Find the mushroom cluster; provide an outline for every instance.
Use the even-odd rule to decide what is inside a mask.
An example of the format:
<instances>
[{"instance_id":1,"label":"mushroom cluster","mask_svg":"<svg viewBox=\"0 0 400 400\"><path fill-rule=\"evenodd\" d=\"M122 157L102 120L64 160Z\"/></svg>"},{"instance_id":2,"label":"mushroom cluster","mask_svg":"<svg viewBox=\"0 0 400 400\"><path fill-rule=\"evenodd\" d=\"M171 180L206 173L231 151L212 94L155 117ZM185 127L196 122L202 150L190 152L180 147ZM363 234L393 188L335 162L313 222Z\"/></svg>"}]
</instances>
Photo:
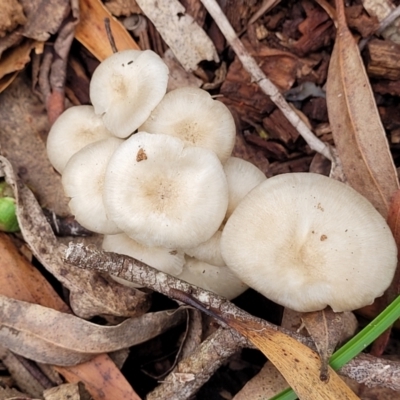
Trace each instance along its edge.
<instances>
[{"instance_id":1,"label":"mushroom cluster","mask_svg":"<svg viewBox=\"0 0 400 400\"><path fill-rule=\"evenodd\" d=\"M90 96L93 106L75 106L64 112L52 127L48 137L47 148L49 158L56 170L62 174L62 182L66 195L71 199L69 205L78 222L87 229L104 234L103 249L131 256L153 267L229 298L234 298L248 288L226 266L222 259L220 249L221 228L242 197L266 178L264 174L250 163L231 157L236 135L234 120L227 107L200 88L186 87L167 92L168 69L159 56L151 51L126 50L115 54L103 61L95 71L90 84Z\"/></svg>"}]
</instances>

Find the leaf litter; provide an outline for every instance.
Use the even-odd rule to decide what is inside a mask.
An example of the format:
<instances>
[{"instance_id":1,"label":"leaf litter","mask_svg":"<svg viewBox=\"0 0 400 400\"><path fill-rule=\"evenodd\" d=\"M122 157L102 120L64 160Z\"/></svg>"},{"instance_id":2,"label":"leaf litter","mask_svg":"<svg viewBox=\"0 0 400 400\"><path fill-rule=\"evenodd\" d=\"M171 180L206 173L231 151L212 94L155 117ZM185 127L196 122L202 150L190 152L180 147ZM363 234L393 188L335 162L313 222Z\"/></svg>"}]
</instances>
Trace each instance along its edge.
<instances>
[{"instance_id":1,"label":"leaf litter","mask_svg":"<svg viewBox=\"0 0 400 400\"><path fill-rule=\"evenodd\" d=\"M323 143L337 148L328 156L335 163L335 176L344 176L336 165L342 165L348 183L365 195L386 216L392 229L397 232L397 207L390 199L398 188L396 166L398 159L394 142L387 146L385 128L391 132L393 141L400 126L393 118L383 118L383 127L378 114L385 115L397 108L383 99L375 99L355 41L345 26L341 2L337 2L339 13L339 28L334 51L330 54L334 31L332 21L317 4L304 0L293 4L274 2L267 14L256 14L262 7L256 2L239 2L236 14L225 7L224 11L237 31L244 34L243 41L253 57L265 60L261 65L284 92L305 82L312 82L316 90L310 97L292 101L301 111L297 112ZM71 267L65 268L62 242L54 236L40 206L45 206L63 216L67 214L62 198L58 177L46 163L42 141L47 131L42 102L29 97L29 78L16 79L14 87L5 88L17 77L15 72L29 62L29 48L34 47L39 53L40 44L25 41L24 48L16 34L42 41L49 40L48 34L62 32L62 24L67 13L76 9L76 3L59 1L53 8L51 24L46 13L34 18L28 5L25 10L28 24L21 19L15 31L6 33L11 55L2 88L11 96L4 104L2 121L9 121L3 128L0 137L2 155L8 156L18 174L18 179L6 160L2 159L3 171L14 189L22 233L37 259L71 292L69 298L74 312L84 319L99 315L109 318L132 317L121 324L149 316L150 296L134 290L123 288L105 276ZM198 26L215 44L212 58L228 62L228 70L223 79L217 78L217 65L200 63L201 57L183 66L195 72L183 72L174 66L181 81L204 86L224 95L221 99L234 111L237 122L238 135L234 153L257 164L269 177L282 172L307 171L315 155L287 122L283 115L244 70L237 56L230 54L226 59L224 37L216 27L217 18L211 22L205 18L206 10L200 1L187 0L180 2L191 11ZM178 47L187 52L183 57L174 52L179 61L186 60L195 47L178 41L184 36L178 23L177 30L162 27L148 15L148 27L134 38L99 0L81 0L80 5L81 16L75 35L82 45L77 60L90 74L97 62L84 49L89 50L100 61L112 53L104 27L104 17L110 17L113 35L119 49L153 46L161 55L170 47L174 51L174 43L182 43ZM252 320L243 325L238 317L231 324L265 351L279 368L286 370L287 380L308 398L315 393L306 392L312 384L303 384L302 369L293 374L293 360L285 366L285 361L275 357L266 335L262 335ZM321 313L313 317L304 317L325 364L341 330L333 323L337 316ZM42 80L35 88L42 91L50 123L62 110L64 85L61 74L55 87ZM10 249L15 245L8 243L4 248L10 264L14 257L26 267L17 279L21 288L19 300L42 304L40 289L24 295L23 275L32 273L30 264ZM370 34L377 24L369 20L362 8L352 5L346 9L349 24L363 36ZM187 370L176 372L170 393L180 387L187 398L200 388L189 389L200 373L192 373L190 362ZM30 339L31 349L23 348L27 357L37 342L56 357L56 347L65 345L52 337L46 338L46 330L42 329L36 342ZM42 124L32 137L29 132L30 121L18 119L18 115L34 115L30 104L34 104ZM196 353L199 335L198 330L193 343L188 343L193 364L201 358L201 353ZM72 368L62 374L71 382L81 377L81 370ZM93 326L79 318L68 315L68 326ZM395 81L388 83L378 77L379 90L394 90ZM66 69L68 60L64 58L60 64L48 64L48 71ZM115 15L127 15L128 9L115 2L112 9ZM20 87L24 90L28 107L17 107ZM379 43L368 48L374 52L374 62L379 65ZM34 322L27 319L22 329L33 335ZM53 308L67 312L67 307L58 301L54 301ZM321 168L314 162L314 167L326 174L329 168L320 161ZM66 87L67 96L79 105L73 91ZM24 312L39 306L21 302ZM322 95L328 72L327 103ZM275 350L277 354L291 345L281 343ZM14 291L4 287L4 296L15 297ZM118 326L97 326L96 330L118 329ZM100 390L91 387L92 397L100 396ZM89 340L85 348L95 350L96 344ZM19 177L32 189L39 203L28 188L19 182ZM389 297L397 294L398 278ZM54 102L45 99L52 99L60 86L61 92ZM44 2L37 1L35 7L50 7ZM369 12L373 0L363 2ZM15 282L5 273L3 282ZM130 10L141 11L133 1ZM39 171L33 181L29 180L35 169ZM331 132L326 126L328 109ZM268 311L262 310L264 318L270 318ZM65 55L69 53L69 45L65 42ZM45 71L46 64L41 59L41 70ZM387 344L387 336L381 347L383 352ZM12 137L15 126L18 142ZM35 149L30 160L24 157ZM313 365L317 377L320 368ZM283 342L293 343L283 335ZM137 398L131 391L127 398ZM48 338L55 347L45 344ZM61 320L68 314L58 313ZM168 363L160 363L165 371ZM36 286L43 278L36 277ZM76 348L78 354L81 349L78 342ZM121 375L114 375L116 383ZM72 343L65 339L67 348ZM222 354L217 363L225 359ZM90 243L81 237L80 242ZM396 72L390 78L396 80ZM83 379L89 388L91 383Z\"/></svg>"}]
</instances>

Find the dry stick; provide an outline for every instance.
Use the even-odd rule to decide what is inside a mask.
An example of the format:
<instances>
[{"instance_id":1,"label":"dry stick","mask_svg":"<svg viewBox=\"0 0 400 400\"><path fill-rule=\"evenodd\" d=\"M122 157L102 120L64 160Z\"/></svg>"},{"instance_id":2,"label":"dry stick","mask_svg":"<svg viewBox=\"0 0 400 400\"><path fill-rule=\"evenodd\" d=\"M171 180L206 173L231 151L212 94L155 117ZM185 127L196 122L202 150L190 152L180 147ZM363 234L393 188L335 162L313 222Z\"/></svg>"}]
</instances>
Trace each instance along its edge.
<instances>
[{"instance_id":1,"label":"dry stick","mask_svg":"<svg viewBox=\"0 0 400 400\"><path fill-rule=\"evenodd\" d=\"M159 271L141 262L130 257L115 253L102 251L93 246L85 246L81 243L71 243L67 249L65 257L66 262L74 266L86 269L109 273L148 288L165 295L175 300L180 301L193 306L214 318L219 318L215 313L210 313L209 309L218 310L221 314L247 321L253 321L258 323L269 329L278 330L289 335L305 345L315 348L312 344L311 340L297 333L278 327L259 318L253 316L236 306L225 298L206 290L202 289L165 273ZM226 327L222 317L220 317L220 324Z\"/></svg>"},{"instance_id":2,"label":"dry stick","mask_svg":"<svg viewBox=\"0 0 400 400\"><path fill-rule=\"evenodd\" d=\"M215 0L200 0L212 17L234 51L239 58L247 72L251 75L253 81L255 81L266 95L268 95L271 99L282 112L288 120L298 131L310 147L310 148L323 155L329 160L334 161L334 158L330 150L329 146L317 138L309 129L306 125L291 108L277 88L266 76L254 59L251 57L238 37L221 9Z\"/></svg>"},{"instance_id":3,"label":"dry stick","mask_svg":"<svg viewBox=\"0 0 400 400\"><path fill-rule=\"evenodd\" d=\"M66 253L66 261L72 265L83 268L106 272L137 283L171 297L175 294L175 299L179 300L186 296L201 302L207 306L220 309L222 313L229 313L245 319L261 322L267 327L281 331L315 350L312 340L297 333L281 328L252 316L235 306L227 300L215 294L199 288L161 272L127 256L114 253L107 253L80 244L70 243ZM241 347L254 347L234 331L221 329L209 338L189 357L178 364L176 369L165 381L165 387L157 389L166 393L173 391L175 397L160 397L177 400L185 399L196 392L200 386L210 378L220 364ZM377 358L369 355L361 354L340 370L342 374L350 377L360 383L365 383L369 386L380 386L400 391L400 363ZM192 372L194 381L198 377L202 384L198 385L191 381L192 376L178 375ZM206 374L198 370L197 365L202 366ZM185 393L187 397L179 397L180 390ZM222 353L217 349L226 347L227 351ZM214 352L218 352L217 361L213 357Z\"/></svg>"},{"instance_id":4,"label":"dry stick","mask_svg":"<svg viewBox=\"0 0 400 400\"><path fill-rule=\"evenodd\" d=\"M107 16L105 19L104 17L104 22L107 35L113 53L117 53L118 51L112 32L110 24L110 20Z\"/></svg>"},{"instance_id":5,"label":"dry stick","mask_svg":"<svg viewBox=\"0 0 400 400\"><path fill-rule=\"evenodd\" d=\"M168 399L169 400L185 400L192 397L201 387L229 357L246 345L246 341L238 334L232 331L220 328L198 346L194 352L188 357L180 362L171 374L157 387L152 392L147 395L146 400Z\"/></svg>"}]
</instances>

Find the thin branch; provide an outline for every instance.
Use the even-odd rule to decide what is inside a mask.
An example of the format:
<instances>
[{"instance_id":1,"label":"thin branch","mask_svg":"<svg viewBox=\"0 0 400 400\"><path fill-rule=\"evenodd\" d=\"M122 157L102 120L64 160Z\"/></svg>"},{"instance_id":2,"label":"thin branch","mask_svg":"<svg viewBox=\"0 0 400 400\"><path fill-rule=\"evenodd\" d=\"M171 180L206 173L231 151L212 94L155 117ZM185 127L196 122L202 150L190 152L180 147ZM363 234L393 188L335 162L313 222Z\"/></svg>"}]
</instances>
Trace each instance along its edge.
<instances>
[{"instance_id":1,"label":"thin branch","mask_svg":"<svg viewBox=\"0 0 400 400\"><path fill-rule=\"evenodd\" d=\"M182 292L212 308L218 308L224 313L229 313L234 316L263 323L270 328L281 331L313 349L316 349L311 339L294 332L284 329L252 316L218 295L204 290L161 272L127 256L111 253L107 253L78 244L70 243L66 253L66 259L67 263L83 268L107 272L127 280L135 282L171 297L174 292ZM254 347L233 330L221 328L213 335L205 341L187 358L181 361L171 375L166 378L161 388L157 389L153 393L174 393L169 397L157 397L152 393L148 399L165 398L179 400L188 398L197 391L202 384L208 380L219 366L224 362L236 351L243 347ZM380 386L400 391L400 363L378 358L365 354L361 354L351 361L338 372L368 386ZM185 393L186 397L180 397L180 392ZM199 379L198 383L194 382Z\"/></svg>"},{"instance_id":2,"label":"thin branch","mask_svg":"<svg viewBox=\"0 0 400 400\"><path fill-rule=\"evenodd\" d=\"M201 0L201 1L216 23L247 71L251 76L253 81L255 81L266 95L268 95L271 99L282 112L288 120L298 131L310 147L310 148L323 155L333 162L333 156L330 150L329 146L316 137L299 117L291 108L277 88L266 76L254 59L247 51L230 24L228 20L215 0Z\"/></svg>"},{"instance_id":3,"label":"thin branch","mask_svg":"<svg viewBox=\"0 0 400 400\"><path fill-rule=\"evenodd\" d=\"M110 24L110 20L107 16L105 19L104 17L104 22L107 35L113 53L117 53L118 51L114 38L112 32Z\"/></svg>"}]
</instances>

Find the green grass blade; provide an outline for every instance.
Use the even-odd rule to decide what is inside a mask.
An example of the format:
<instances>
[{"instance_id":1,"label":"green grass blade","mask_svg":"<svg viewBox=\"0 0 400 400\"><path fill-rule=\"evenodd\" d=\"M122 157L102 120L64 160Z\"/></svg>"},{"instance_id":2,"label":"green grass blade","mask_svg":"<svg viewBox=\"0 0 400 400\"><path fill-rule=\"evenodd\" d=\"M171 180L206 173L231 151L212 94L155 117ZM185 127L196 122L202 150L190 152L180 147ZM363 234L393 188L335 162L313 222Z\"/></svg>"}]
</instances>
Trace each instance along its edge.
<instances>
[{"instance_id":1,"label":"green grass blade","mask_svg":"<svg viewBox=\"0 0 400 400\"><path fill-rule=\"evenodd\" d=\"M362 330L331 356L330 363L331 367L336 370L339 369L355 357L390 327L400 316L400 295L382 312ZM297 394L289 387L269 400L293 400L297 399Z\"/></svg>"}]
</instances>

